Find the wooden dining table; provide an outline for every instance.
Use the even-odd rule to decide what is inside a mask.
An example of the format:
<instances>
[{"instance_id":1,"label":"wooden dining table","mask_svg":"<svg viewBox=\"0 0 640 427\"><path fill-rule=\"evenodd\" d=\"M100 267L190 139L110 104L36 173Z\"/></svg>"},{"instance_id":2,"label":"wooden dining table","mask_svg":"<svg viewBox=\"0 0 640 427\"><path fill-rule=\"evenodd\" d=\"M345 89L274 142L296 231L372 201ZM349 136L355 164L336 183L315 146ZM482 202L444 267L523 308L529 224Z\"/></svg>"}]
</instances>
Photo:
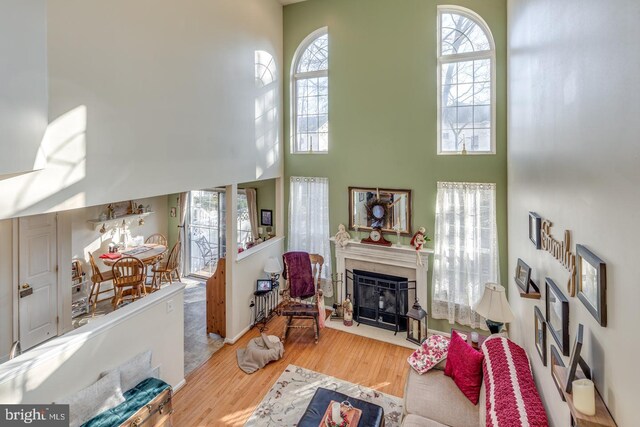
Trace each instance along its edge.
<instances>
[{"instance_id":1,"label":"wooden dining table","mask_svg":"<svg viewBox=\"0 0 640 427\"><path fill-rule=\"evenodd\" d=\"M155 264L160 256L166 252L167 248L166 246L157 244L144 244L144 245L127 249L121 253L122 257L130 256L138 258L146 265ZM102 262L107 266L112 266L118 259L101 258Z\"/></svg>"}]
</instances>

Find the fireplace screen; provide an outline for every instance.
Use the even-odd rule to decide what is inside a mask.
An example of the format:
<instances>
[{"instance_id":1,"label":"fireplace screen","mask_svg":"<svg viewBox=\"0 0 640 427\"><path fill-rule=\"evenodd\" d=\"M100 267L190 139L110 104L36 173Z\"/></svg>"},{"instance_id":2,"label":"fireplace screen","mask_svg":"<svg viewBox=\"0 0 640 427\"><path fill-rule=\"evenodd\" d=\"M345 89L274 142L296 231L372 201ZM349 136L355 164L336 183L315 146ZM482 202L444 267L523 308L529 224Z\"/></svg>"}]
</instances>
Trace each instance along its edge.
<instances>
[{"instance_id":1,"label":"fireplace screen","mask_svg":"<svg viewBox=\"0 0 640 427\"><path fill-rule=\"evenodd\" d=\"M399 332L406 331L407 323L406 315L408 308L409 290L415 298L415 281L409 281L405 278L370 272L358 270L354 270L352 274L353 280L354 304L354 320L361 323Z\"/></svg>"}]
</instances>

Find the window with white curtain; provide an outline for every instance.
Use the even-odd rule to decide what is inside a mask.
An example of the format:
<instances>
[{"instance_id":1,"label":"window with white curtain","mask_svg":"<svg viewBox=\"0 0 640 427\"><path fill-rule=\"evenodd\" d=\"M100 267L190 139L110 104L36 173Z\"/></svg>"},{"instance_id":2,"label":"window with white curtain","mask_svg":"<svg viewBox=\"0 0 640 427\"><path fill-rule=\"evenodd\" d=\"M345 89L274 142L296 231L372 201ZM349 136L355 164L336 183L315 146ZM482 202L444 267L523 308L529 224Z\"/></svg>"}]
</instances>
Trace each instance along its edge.
<instances>
[{"instance_id":1,"label":"window with white curtain","mask_svg":"<svg viewBox=\"0 0 640 427\"><path fill-rule=\"evenodd\" d=\"M437 187L436 220L434 238L435 243L434 256L432 312L433 318L446 319L450 322L486 329L483 319L478 315L472 309L482 296L485 283L490 282L499 283L499 260L496 215L496 185L491 183L461 183L439 182Z\"/></svg>"},{"instance_id":2,"label":"window with white curtain","mask_svg":"<svg viewBox=\"0 0 640 427\"><path fill-rule=\"evenodd\" d=\"M489 28L482 18L471 10L456 6L440 6L438 10L439 23L438 40L438 78L440 94L438 100L438 154L457 154L465 152L471 154L495 154L495 45Z\"/></svg>"},{"instance_id":3,"label":"window with white curtain","mask_svg":"<svg viewBox=\"0 0 640 427\"><path fill-rule=\"evenodd\" d=\"M329 52L327 27L318 30L309 35L300 45L295 53L292 66L291 91L292 96L291 109L291 153L328 153L329 135L328 86Z\"/></svg>"},{"instance_id":4,"label":"window with white curtain","mask_svg":"<svg viewBox=\"0 0 640 427\"><path fill-rule=\"evenodd\" d=\"M329 241L330 236L329 221L329 182L327 178L317 177L290 177L288 251L301 251L323 255L325 262L321 277L327 279L331 277L331 257Z\"/></svg>"}]
</instances>

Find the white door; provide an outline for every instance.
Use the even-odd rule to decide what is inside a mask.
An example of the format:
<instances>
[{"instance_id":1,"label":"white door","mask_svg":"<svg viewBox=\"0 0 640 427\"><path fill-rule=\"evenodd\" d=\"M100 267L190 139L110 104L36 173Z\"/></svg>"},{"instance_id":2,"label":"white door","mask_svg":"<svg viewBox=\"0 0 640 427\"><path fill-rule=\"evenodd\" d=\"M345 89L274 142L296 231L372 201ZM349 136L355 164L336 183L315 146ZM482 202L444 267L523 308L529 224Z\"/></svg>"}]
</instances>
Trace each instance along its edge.
<instances>
[{"instance_id":1,"label":"white door","mask_svg":"<svg viewBox=\"0 0 640 427\"><path fill-rule=\"evenodd\" d=\"M57 298L58 294L57 271L57 251L56 214L46 214L22 218L19 219L19 296L18 300L19 308L19 328L21 347L24 351L57 335Z\"/></svg>"}]
</instances>

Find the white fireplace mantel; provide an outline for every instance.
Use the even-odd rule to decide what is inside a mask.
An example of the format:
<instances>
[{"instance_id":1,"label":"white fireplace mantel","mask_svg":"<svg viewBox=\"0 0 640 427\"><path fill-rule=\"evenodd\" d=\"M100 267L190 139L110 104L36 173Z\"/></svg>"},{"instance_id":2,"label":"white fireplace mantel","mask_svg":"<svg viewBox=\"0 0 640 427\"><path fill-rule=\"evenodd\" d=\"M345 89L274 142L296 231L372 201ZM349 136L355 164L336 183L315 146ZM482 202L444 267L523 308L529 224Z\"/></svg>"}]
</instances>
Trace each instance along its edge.
<instances>
[{"instance_id":1,"label":"white fireplace mantel","mask_svg":"<svg viewBox=\"0 0 640 427\"><path fill-rule=\"evenodd\" d=\"M427 286L428 256L434 253L432 249L422 249L419 253L423 265L418 265L415 247L403 245L399 246L395 244L389 247L363 243L356 240L349 241L348 245L344 247L336 244L334 238L329 239L334 244L336 257L336 266L335 270L338 274L342 273L346 284L346 267L348 259L359 261L405 268L415 270L416 278L416 294L422 305L426 307L427 301ZM338 291L339 302L344 300L344 286L341 286Z\"/></svg>"}]
</instances>

